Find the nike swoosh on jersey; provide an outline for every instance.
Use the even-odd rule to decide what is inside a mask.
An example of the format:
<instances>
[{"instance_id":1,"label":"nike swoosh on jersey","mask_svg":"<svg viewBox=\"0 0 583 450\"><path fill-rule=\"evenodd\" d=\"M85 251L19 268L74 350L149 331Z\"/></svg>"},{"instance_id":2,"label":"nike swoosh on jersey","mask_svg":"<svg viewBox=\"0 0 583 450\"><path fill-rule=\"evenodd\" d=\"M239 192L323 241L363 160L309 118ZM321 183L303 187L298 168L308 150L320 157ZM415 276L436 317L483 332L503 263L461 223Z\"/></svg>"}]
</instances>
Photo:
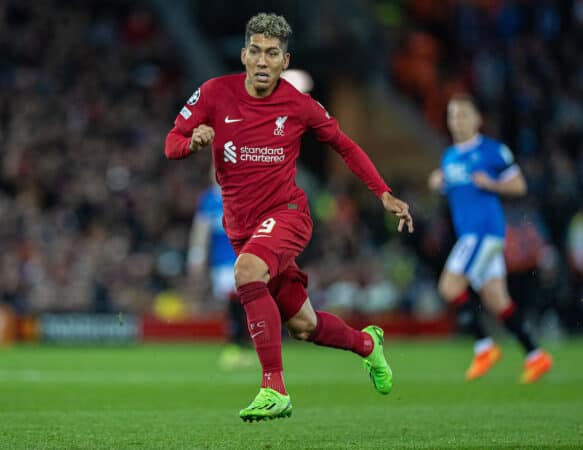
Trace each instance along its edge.
<instances>
[{"instance_id":1,"label":"nike swoosh on jersey","mask_svg":"<svg viewBox=\"0 0 583 450\"><path fill-rule=\"evenodd\" d=\"M230 119L229 116L226 116L225 119L225 123L230 123L239 122L245 120L242 118L234 119Z\"/></svg>"}]
</instances>

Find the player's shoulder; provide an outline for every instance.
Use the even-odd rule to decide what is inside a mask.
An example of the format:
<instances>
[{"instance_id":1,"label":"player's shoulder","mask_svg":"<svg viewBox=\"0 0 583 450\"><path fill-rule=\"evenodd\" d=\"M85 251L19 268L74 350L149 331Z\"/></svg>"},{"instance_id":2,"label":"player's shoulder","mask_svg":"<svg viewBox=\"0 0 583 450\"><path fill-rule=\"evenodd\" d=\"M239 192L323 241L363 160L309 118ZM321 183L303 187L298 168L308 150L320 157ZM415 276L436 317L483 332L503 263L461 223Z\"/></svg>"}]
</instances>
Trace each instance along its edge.
<instances>
[{"instance_id":1,"label":"player's shoulder","mask_svg":"<svg viewBox=\"0 0 583 450\"><path fill-rule=\"evenodd\" d=\"M480 135L481 141L481 145L483 148L490 149L498 149L505 144L491 137L484 135Z\"/></svg>"},{"instance_id":2,"label":"player's shoulder","mask_svg":"<svg viewBox=\"0 0 583 450\"><path fill-rule=\"evenodd\" d=\"M226 88L230 88L237 85L237 83L240 83L244 77L244 73L238 73L236 74L232 74L215 77L209 79L203 83L202 87L207 90L212 91L217 91L222 90Z\"/></svg>"},{"instance_id":3,"label":"player's shoulder","mask_svg":"<svg viewBox=\"0 0 583 450\"><path fill-rule=\"evenodd\" d=\"M514 162L514 156L511 150L507 145L500 141L487 136L483 136L482 146L483 150L491 159L496 160L503 160L505 164L510 165Z\"/></svg>"},{"instance_id":4,"label":"player's shoulder","mask_svg":"<svg viewBox=\"0 0 583 450\"><path fill-rule=\"evenodd\" d=\"M291 83L284 78L280 78L278 89L281 95L285 96L288 100L303 104L310 102L316 102L309 94L303 92L298 89Z\"/></svg>"}]
</instances>

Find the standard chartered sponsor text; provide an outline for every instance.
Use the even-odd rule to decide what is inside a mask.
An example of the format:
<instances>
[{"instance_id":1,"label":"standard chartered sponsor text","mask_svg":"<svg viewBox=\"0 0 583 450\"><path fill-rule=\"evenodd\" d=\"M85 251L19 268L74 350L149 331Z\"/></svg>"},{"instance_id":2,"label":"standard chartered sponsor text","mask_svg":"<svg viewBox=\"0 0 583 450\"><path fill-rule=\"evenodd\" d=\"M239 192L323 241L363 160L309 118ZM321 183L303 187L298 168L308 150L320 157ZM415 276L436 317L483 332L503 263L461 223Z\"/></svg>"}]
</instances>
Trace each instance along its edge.
<instances>
[{"instance_id":1,"label":"standard chartered sponsor text","mask_svg":"<svg viewBox=\"0 0 583 450\"><path fill-rule=\"evenodd\" d=\"M240 161L246 161L268 163L272 163L283 162L285 158L284 148L282 147L275 148L263 147L254 147L242 146L240 149Z\"/></svg>"}]
</instances>

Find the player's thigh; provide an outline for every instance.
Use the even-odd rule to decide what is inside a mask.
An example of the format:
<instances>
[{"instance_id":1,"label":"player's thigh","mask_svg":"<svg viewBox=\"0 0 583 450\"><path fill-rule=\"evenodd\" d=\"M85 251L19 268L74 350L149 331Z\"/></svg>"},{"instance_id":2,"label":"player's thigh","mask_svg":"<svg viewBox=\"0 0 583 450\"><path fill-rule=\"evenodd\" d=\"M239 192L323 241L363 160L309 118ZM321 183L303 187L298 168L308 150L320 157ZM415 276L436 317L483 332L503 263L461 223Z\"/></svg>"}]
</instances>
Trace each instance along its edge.
<instances>
[{"instance_id":1,"label":"player's thigh","mask_svg":"<svg viewBox=\"0 0 583 450\"><path fill-rule=\"evenodd\" d=\"M282 273L281 273L270 280L268 284L268 288L278 307L281 317L283 323L286 323L299 313L308 298L307 289L307 285L308 279L307 274L300 270L294 260Z\"/></svg>"},{"instance_id":2,"label":"player's thigh","mask_svg":"<svg viewBox=\"0 0 583 450\"><path fill-rule=\"evenodd\" d=\"M477 251L468 268L466 274L473 288L476 292L480 292L485 284L493 279L505 277L506 273L505 263L503 253L504 239L496 236L485 235L481 239Z\"/></svg>"},{"instance_id":3,"label":"player's thigh","mask_svg":"<svg viewBox=\"0 0 583 450\"><path fill-rule=\"evenodd\" d=\"M501 255L490 267L489 275L483 284L478 290L482 302L490 312L498 315L507 309L511 303L511 299L508 292L506 277L506 273L503 266L503 256Z\"/></svg>"},{"instance_id":4,"label":"player's thigh","mask_svg":"<svg viewBox=\"0 0 583 450\"><path fill-rule=\"evenodd\" d=\"M454 300L467 289L469 282L466 274L477 251L479 243L479 236L472 234L461 236L456 242L449 255L439 281L438 288L440 294L446 301L450 302Z\"/></svg>"},{"instance_id":5,"label":"player's thigh","mask_svg":"<svg viewBox=\"0 0 583 450\"><path fill-rule=\"evenodd\" d=\"M455 273L448 270L444 269L439 279L438 288L440 294L445 301L452 302L460 295L467 290L469 283L466 277L463 273Z\"/></svg>"},{"instance_id":6,"label":"player's thigh","mask_svg":"<svg viewBox=\"0 0 583 450\"><path fill-rule=\"evenodd\" d=\"M271 279L283 273L286 269L305 248L310 240L312 231L312 221L308 215L297 211L283 210L270 215L261 222L242 248L240 253L249 253L257 256L266 263Z\"/></svg>"},{"instance_id":7,"label":"player's thigh","mask_svg":"<svg viewBox=\"0 0 583 450\"><path fill-rule=\"evenodd\" d=\"M477 293L487 281L498 276L505 271L503 256L503 238L497 236L469 234L460 237L453 248L445 265L444 276L439 285L441 295L451 301L465 289L469 283ZM466 280L465 284L462 278Z\"/></svg>"}]
</instances>

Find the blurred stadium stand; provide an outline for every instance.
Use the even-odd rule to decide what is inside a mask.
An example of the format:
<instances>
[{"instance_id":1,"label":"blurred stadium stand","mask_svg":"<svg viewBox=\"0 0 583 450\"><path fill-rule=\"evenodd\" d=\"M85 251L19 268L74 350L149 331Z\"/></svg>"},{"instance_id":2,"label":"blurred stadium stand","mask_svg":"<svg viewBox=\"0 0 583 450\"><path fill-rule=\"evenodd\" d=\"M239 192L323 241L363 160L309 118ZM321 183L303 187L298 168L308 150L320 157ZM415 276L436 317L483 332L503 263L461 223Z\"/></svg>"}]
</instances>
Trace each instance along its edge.
<instances>
[{"instance_id":1,"label":"blurred stadium stand","mask_svg":"<svg viewBox=\"0 0 583 450\"><path fill-rule=\"evenodd\" d=\"M315 305L343 312L357 321L373 313L402 333L426 333L423 323L435 324L437 332L449 332L434 284L453 239L445 207L425 189L425 180L447 140L443 127L446 96L460 89L472 91L485 105L487 130L512 145L530 182L530 199L512 207L524 210L517 227L533 224L542 244L529 264L518 265L517 276L534 286L536 301L525 294L537 320L544 321L546 311L557 312L567 330L581 330L583 283L582 123L583 59L580 48L583 13L582 1L528 3L505 1L317 1L291 0L276 2L236 1L59 1L24 2L9 0L0 3L0 297L5 306L22 318L47 313L109 313L113 324L119 312L145 318L146 328L158 326L150 318L194 324L207 317L216 335L216 309L204 298L195 298L184 269L188 233L196 198L207 185L208 156L175 163L163 159L163 140L179 108L200 82L212 75L241 70L239 58L246 18L263 9L285 14L294 29L291 66L308 70L316 82L312 95L324 103L350 135L368 151L390 184L412 204L418 232L411 237L398 237L373 196L345 169L338 157L309 138L305 140L299 181L308 191L316 224L313 241L300 261L310 274L311 294ZM24 322L27 335L34 336L30 322Z\"/></svg>"}]
</instances>

